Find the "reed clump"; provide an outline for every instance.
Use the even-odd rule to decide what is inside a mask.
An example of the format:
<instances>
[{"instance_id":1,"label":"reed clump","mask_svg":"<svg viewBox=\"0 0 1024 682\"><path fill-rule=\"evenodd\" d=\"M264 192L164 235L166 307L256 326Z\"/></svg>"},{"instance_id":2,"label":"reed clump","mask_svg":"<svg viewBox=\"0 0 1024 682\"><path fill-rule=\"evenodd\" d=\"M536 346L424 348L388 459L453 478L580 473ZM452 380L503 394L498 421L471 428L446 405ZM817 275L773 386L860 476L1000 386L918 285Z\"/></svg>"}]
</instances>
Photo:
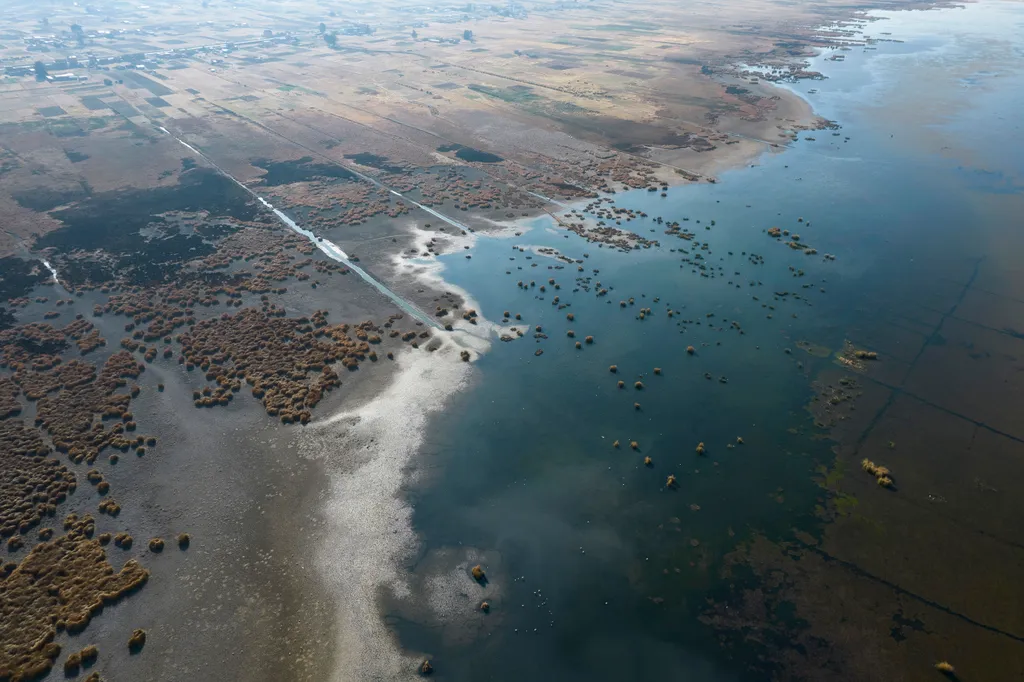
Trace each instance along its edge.
<instances>
[{"instance_id":1,"label":"reed clump","mask_svg":"<svg viewBox=\"0 0 1024 682\"><path fill-rule=\"evenodd\" d=\"M881 486L887 488L893 488L894 484L891 472L888 468L877 464L866 458L862 460L861 465L863 470L876 478L877 483Z\"/></svg>"},{"instance_id":2,"label":"reed clump","mask_svg":"<svg viewBox=\"0 0 1024 682\"><path fill-rule=\"evenodd\" d=\"M145 645L147 637L146 631L142 629L135 629L128 641L128 645L130 652L135 653L139 652Z\"/></svg>"},{"instance_id":3,"label":"reed clump","mask_svg":"<svg viewBox=\"0 0 1024 682\"><path fill-rule=\"evenodd\" d=\"M94 645L88 645L78 652L83 665L86 666L91 666L98 658L98 648Z\"/></svg>"},{"instance_id":4,"label":"reed clump","mask_svg":"<svg viewBox=\"0 0 1024 682\"><path fill-rule=\"evenodd\" d=\"M78 674L82 663L80 652L74 652L68 656L64 664L64 669L65 675L70 677Z\"/></svg>"}]
</instances>

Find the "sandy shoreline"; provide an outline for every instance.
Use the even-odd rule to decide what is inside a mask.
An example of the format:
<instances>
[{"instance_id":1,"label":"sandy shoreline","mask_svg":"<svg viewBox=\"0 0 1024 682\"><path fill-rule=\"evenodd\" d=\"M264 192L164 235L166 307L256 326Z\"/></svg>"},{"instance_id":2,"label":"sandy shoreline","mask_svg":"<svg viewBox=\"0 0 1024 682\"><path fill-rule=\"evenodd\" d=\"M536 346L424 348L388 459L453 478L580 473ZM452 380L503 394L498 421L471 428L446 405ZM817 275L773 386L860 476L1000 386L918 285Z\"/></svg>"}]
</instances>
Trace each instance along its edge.
<instances>
[{"instance_id":1,"label":"sandy shoreline","mask_svg":"<svg viewBox=\"0 0 1024 682\"><path fill-rule=\"evenodd\" d=\"M474 380L472 360L489 349L506 329L491 321L468 292L443 280L444 265L435 257L403 258L401 254L392 254L390 263L371 258L378 267L391 270L385 280L403 283L399 290L417 301L445 291L454 294L462 304L449 318L455 331L438 334L429 352L417 351L397 354L390 380L347 399L344 406L312 423L298 438L299 452L322 470L325 482L319 505L325 538L316 554L317 571L337 608L333 673L325 678L339 682L415 678L422 652L403 652L384 620L383 603L404 602L412 593L407 566L421 548L411 525L412 507L403 493L423 476L415 459L433 413L443 410L452 395L469 388ZM448 235L420 229L410 222L406 240L421 254L429 241L441 237L451 253L473 245L478 235ZM460 313L476 309L475 324L463 319ZM500 235L511 236L509 228L500 228ZM470 363L462 360L461 352L469 352Z\"/></svg>"},{"instance_id":2,"label":"sandy shoreline","mask_svg":"<svg viewBox=\"0 0 1024 682\"><path fill-rule=\"evenodd\" d=\"M326 534L339 540L322 542L315 561L327 587L335 596L337 628L332 680L380 680L413 677L420 657L414 652L402 652L381 616L379 598L385 593L400 600L411 593L403 567L418 551L418 541L411 527L411 509L401 493L417 477L414 456L422 440L430 413L441 410L450 395L468 386L470 365L461 362L453 346L445 343L434 355L408 354L398 360L394 381L362 406L348 408L316 424L302 436L301 450L304 455L322 463L329 486L323 508Z\"/></svg>"}]
</instances>

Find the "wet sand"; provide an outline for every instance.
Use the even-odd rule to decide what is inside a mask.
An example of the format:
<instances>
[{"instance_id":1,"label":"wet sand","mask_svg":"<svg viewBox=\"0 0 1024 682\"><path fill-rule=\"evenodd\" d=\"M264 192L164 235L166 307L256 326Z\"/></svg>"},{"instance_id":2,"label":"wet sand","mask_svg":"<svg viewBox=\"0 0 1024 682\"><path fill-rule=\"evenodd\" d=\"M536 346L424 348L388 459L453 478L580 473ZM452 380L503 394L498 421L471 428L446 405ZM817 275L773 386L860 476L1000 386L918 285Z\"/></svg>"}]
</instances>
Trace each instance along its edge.
<instances>
[{"instance_id":1,"label":"wet sand","mask_svg":"<svg viewBox=\"0 0 1024 682\"><path fill-rule=\"evenodd\" d=\"M448 396L464 388L469 376L469 366L461 362L450 344L431 355L407 356L398 362L397 372L391 384L362 406L348 407L303 433L301 452L324 467L328 487L322 512L326 520L325 537L338 539L322 543L314 557L325 584L338 601L333 617L337 627L331 679L394 679L412 677L418 664L418 652L400 650L379 611L381 599L408 597L409 589L404 569L416 556L420 545L410 523L412 509L401 493L419 477L421 464L413 463L430 415L444 408Z\"/></svg>"}]
</instances>

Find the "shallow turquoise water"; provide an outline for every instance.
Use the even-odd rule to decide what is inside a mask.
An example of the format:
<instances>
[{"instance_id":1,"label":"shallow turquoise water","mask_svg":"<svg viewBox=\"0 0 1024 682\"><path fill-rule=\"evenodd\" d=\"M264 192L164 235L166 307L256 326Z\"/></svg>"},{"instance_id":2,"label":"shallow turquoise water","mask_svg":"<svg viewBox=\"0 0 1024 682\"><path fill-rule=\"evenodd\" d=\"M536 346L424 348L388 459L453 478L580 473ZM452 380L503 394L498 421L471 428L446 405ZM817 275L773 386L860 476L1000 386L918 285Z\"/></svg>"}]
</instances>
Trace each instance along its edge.
<instances>
[{"instance_id":1,"label":"shallow turquoise water","mask_svg":"<svg viewBox=\"0 0 1024 682\"><path fill-rule=\"evenodd\" d=\"M820 114L839 122L842 130L805 132L792 149L720 176L718 184L673 188L666 199L643 191L615 195L616 205L644 211L652 218L622 225L663 245L623 254L549 229L550 219L535 219L516 240L481 238L468 260L461 253L446 257L445 279L470 291L489 320L521 312L527 337L496 346L477 362L479 381L434 422L422 456L433 473L425 486L412 492L416 526L426 549L474 548L498 553L486 567L499 596L492 598L492 626L455 643L438 628L398 621L403 646L432 653L438 679L752 679L744 661L724 659L711 632L696 619L705 599L719 588L715 569L724 554L753 531L779 537L793 527L816 530L812 513L822 491L812 479L816 466L831 463L831 443L817 438L804 406L811 397L810 379L831 361L798 350L799 339L837 350L845 339L898 356L896 332L939 310L997 246L998 234L1024 226L986 196L1021 194L1024 147L1014 112L1024 101L1024 68L1004 57L1017 49L1010 34L1022 11L995 3L969 7L970 15L899 15L883 29L908 42L880 44L877 51L850 50L844 63L820 63L829 80L791 86L809 96ZM948 100L962 103L935 116L913 111L913 94L933 69L966 68L983 57L994 65L947 81L928 81ZM771 225L793 230L819 251L815 257L793 251L764 233ZM584 271L550 258L514 250L513 245L550 246L583 263ZM659 215L697 233L692 243L664 234L652 219ZM700 252L711 278L682 260ZM960 148L951 150L932 142L942 136L959 136ZM978 36L989 36L989 52L978 54ZM678 488L665 489L666 475L675 474ZM533 325L541 325L547 339L533 339ZM538 292L552 277L562 288ZM636 319L642 306L653 309L647 320ZM703 458L694 452L698 441L708 446ZM589 334L596 343L573 348ZM597 281L610 292L597 297ZM568 308L551 305L556 294Z\"/></svg>"}]
</instances>

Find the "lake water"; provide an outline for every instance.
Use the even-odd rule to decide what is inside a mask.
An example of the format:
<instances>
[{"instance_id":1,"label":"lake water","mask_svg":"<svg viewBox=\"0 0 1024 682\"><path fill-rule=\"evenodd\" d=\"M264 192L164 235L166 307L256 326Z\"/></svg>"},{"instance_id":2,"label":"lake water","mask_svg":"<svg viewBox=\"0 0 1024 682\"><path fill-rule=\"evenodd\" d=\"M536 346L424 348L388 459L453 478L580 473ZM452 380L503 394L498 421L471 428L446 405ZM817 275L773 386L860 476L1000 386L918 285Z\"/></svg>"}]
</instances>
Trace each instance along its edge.
<instances>
[{"instance_id":1,"label":"lake water","mask_svg":"<svg viewBox=\"0 0 1024 682\"><path fill-rule=\"evenodd\" d=\"M481 562L488 575L486 587L459 588L462 607L489 600L490 613L440 621L396 606L391 618L405 648L430 653L438 680L707 680L764 679L768 672L754 649L722 650L718 634L698 619L710 598L728 589L719 570L725 556L752 533L772 539L800 530L817 537L823 528L814 510L824 498L817 472L837 456L807 410L813 379L832 367L845 341L881 354L869 381L906 391L923 354L944 339L937 326L961 304L981 279L987 293L1007 296L995 330L1014 337L1012 309L1022 290L1016 259L1024 231L1024 140L1020 114L1024 100L1024 5L984 1L964 8L885 14L863 28L869 36L904 40L850 49L841 63L818 57L811 66L829 78L790 85L842 129L805 132L785 153L767 153L756 166L723 173L717 183L672 188L666 198L644 191L614 195L615 204L650 214L622 225L662 246L623 253L550 229L550 218L533 220L516 239L481 238L470 253L445 256L447 281L469 290L488 319L521 313L525 338L496 346L476 363L478 381L433 422L420 460L428 476L410 492L423 551L412 571L423 583ZM999 410L979 397L969 418L1017 440L1021 436ZM818 253L808 256L766 235L772 225L795 232ZM695 233L692 242L665 234L657 215ZM924 369L940 379L938 393L920 399L943 405L942 373L962 370L935 365ZM548 246L581 263L583 270L531 250ZM536 324L548 338L533 338Z\"/></svg>"}]
</instances>

